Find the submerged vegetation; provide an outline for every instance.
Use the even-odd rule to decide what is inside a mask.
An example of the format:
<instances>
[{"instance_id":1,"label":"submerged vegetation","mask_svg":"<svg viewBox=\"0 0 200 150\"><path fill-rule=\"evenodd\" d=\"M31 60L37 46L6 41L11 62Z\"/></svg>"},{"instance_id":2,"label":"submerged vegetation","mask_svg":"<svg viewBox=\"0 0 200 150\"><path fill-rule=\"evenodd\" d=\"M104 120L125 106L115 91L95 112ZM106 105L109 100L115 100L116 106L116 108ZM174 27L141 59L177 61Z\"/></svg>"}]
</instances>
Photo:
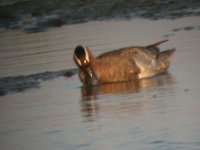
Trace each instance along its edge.
<instances>
[{"instance_id":1,"label":"submerged vegetation","mask_svg":"<svg viewBox=\"0 0 200 150\"><path fill-rule=\"evenodd\" d=\"M92 20L97 20L114 19L118 18L123 19L131 19L137 17L141 17L151 19L161 19L165 18L169 19L173 19L186 16L195 15L200 15L200 1L198 0L183 1L183 0L178 1L176 0L162 0L164 1L156 0L100 0L102 1L96 0L42 0L44 1L38 0L0 0L0 28L20 28L26 32L32 32L43 31L48 27L60 26L64 24L70 24L84 22Z\"/></svg>"}]
</instances>

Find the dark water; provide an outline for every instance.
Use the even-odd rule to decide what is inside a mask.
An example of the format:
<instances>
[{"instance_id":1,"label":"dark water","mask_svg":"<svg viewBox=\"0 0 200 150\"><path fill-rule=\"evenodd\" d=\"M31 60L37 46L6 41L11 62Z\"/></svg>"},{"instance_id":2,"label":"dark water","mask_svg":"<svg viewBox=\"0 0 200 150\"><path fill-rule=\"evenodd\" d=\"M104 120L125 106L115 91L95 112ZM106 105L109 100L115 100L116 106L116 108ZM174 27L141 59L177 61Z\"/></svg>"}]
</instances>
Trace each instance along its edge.
<instances>
[{"instance_id":1,"label":"dark water","mask_svg":"<svg viewBox=\"0 0 200 150\"><path fill-rule=\"evenodd\" d=\"M60 28L51 29L47 32L32 34L25 34L17 30L0 31L0 50L1 54L0 65L0 71L1 81L5 86L0 87L6 91L0 98L0 148L4 150L15 150L40 149L44 150L89 149L116 149L153 150L157 149L162 150L200 150L200 105L199 94L200 86L199 82L200 70L199 66L200 60L200 53L199 49L200 33L199 27L200 23L200 17L185 18L172 20L162 20L152 21L143 19L139 19L128 21L102 21L73 25L64 26ZM68 70L75 68L72 57L74 47L78 44L83 44L90 47L95 56L101 53L121 47L132 45L147 45L166 38L170 41L160 46L162 50L176 47L176 53L169 72L152 78L141 80L137 82L127 82L108 84L92 87L83 87L80 82L76 71L67 73L67 77L62 75ZM9 79L9 85L5 84ZM23 87L23 90L17 90Z\"/></svg>"}]
</instances>

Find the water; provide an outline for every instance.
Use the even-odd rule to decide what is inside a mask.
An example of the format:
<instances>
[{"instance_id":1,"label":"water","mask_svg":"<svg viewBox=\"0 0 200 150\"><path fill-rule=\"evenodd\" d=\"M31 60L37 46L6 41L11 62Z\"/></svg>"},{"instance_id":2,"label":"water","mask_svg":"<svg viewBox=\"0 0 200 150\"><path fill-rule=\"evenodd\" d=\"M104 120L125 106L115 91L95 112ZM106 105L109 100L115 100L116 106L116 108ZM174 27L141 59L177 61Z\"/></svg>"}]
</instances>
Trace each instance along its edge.
<instances>
[{"instance_id":1,"label":"water","mask_svg":"<svg viewBox=\"0 0 200 150\"><path fill-rule=\"evenodd\" d=\"M48 71L57 72L61 70L69 70L76 67L72 60L73 48L80 43L90 47L95 56L103 52L112 50L121 47L133 45L147 45L166 38L170 40L169 42L161 45L161 49L176 48L176 53L168 73L158 76L136 82L130 82L116 83L93 87L82 87L77 74L67 77L60 75L45 81L41 80L37 88L28 88L22 92L15 92L11 91L6 95L0 97L0 148L6 150L41 149L45 150L54 149L64 150L69 149L129 149L140 150L144 149L175 150L196 150L200 149L200 121L199 117L200 113L200 106L199 95L200 86L199 82L200 70L199 66L200 58L199 46L200 34L199 26L200 22L200 17L191 17L173 20L164 20L152 21L144 19L139 19L127 21L106 21L90 22L82 24L64 26L60 28L54 28L47 32L34 34L24 34L17 30L3 31L0 34L1 55L0 64L0 77L25 75L19 82L26 80L27 75ZM44 73L43 76L48 75Z\"/></svg>"}]
</instances>

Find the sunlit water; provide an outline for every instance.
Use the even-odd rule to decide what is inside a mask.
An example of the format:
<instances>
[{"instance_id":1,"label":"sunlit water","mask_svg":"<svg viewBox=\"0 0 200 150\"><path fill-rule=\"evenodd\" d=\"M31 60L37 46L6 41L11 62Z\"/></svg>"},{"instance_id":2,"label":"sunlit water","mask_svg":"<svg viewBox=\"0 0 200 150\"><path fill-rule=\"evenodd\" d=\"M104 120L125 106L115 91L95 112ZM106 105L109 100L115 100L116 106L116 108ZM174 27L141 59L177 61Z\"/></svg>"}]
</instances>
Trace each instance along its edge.
<instances>
[{"instance_id":1,"label":"sunlit water","mask_svg":"<svg viewBox=\"0 0 200 150\"><path fill-rule=\"evenodd\" d=\"M34 150L38 149L47 150L85 149L90 150L98 149L100 150L105 149L164 150L200 150L200 85L199 81L200 73L200 45L200 32L199 28L200 22L200 18L194 17L181 19L153 21L145 20L92 22L83 24L72 25L53 29L47 32L34 34L24 34L19 31L2 31L0 34L0 58L0 77L8 76L25 75L41 72L75 68L72 57L74 47L78 44L84 44L90 47L94 55L121 47L133 45L146 45L167 38L171 41L162 45L160 49L176 48L176 53L171 67L168 73L158 76L136 82L126 82L109 84L93 87L82 87L77 74L71 77L59 77L48 81L42 82L40 88L28 89L24 92L13 93L0 97L0 147L4 150Z\"/></svg>"}]
</instances>

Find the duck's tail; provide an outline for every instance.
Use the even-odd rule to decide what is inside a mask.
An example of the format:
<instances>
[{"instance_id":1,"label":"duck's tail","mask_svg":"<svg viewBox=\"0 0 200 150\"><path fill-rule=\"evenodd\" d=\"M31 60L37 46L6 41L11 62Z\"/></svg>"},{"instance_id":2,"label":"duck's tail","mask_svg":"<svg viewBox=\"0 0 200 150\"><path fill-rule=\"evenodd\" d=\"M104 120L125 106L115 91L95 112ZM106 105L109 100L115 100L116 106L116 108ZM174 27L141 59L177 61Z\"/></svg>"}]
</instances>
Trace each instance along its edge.
<instances>
[{"instance_id":1,"label":"duck's tail","mask_svg":"<svg viewBox=\"0 0 200 150\"><path fill-rule=\"evenodd\" d=\"M174 55L175 49L174 47L174 49L170 49L159 53L159 60L164 61L169 61L170 62L173 55Z\"/></svg>"},{"instance_id":2,"label":"duck's tail","mask_svg":"<svg viewBox=\"0 0 200 150\"><path fill-rule=\"evenodd\" d=\"M167 70L170 66L171 62L171 59L175 51L175 49L169 49L171 50L167 50L159 53L158 58L158 63L159 61L158 65L159 65L157 68L158 73L161 73L167 71Z\"/></svg>"},{"instance_id":3,"label":"duck's tail","mask_svg":"<svg viewBox=\"0 0 200 150\"><path fill-rule=\"evenodd\" d=\"M150 45L146 46L146 50L147 49L158 59L160 53L160 49L158 47L159 45L169 40L163 40L161 41L160 41L156 43L154 43Z\"/></svg>"}]
</instances>

